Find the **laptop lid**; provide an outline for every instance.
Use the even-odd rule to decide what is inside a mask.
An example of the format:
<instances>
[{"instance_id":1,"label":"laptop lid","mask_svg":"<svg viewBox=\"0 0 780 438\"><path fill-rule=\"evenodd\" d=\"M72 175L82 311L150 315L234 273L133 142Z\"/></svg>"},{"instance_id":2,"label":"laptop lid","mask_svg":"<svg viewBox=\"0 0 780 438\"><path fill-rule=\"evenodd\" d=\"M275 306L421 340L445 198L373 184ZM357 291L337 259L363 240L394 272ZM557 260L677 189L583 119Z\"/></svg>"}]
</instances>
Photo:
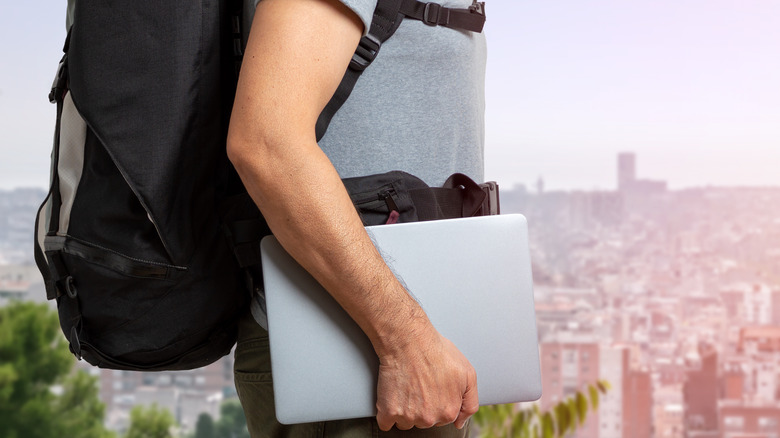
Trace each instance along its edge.
<instances>
[{"instance_id":1,"label":"laptop lid","mask_svg":"<svg viewBox=\"0 0 780 438\"><path fill-rule=\"evenodd\" d=\"M480 405L532 401L541 397L541 381L526 220L522 215L514 214L366 227L384 259L424 309L433 325L460 349L476 370ZM286 424L375 416L378 359L367 337L350 317L310 275L288 255L272 235L261 242L261 248L277 419Z\"/></svg>"}]
</instances>

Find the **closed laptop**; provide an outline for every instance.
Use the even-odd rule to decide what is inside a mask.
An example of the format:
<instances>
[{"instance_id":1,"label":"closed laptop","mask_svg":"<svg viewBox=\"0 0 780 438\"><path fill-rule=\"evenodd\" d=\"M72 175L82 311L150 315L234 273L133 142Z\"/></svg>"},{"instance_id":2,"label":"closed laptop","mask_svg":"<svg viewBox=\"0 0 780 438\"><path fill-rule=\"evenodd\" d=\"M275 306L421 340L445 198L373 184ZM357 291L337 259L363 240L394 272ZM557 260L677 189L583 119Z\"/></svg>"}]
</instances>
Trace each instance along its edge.
<instances>
[{"instance_id":1,"label":"closed laptop","mask_svg":"<svg viewBox=\"0 0 780 438\"><path fill-rule=\"evenodd\" d=\"M476 370L480 405L532 401L541 397L541 381L526 219L522 215L514 214L377 226L366 228L386 262L424 309L433 325L459 348ZM288 255L273 236L268 236L261 244L277 420L285 424L375 416L378 359L367 337L350 317L310 275Z\"/></svg>"}]
</instances>

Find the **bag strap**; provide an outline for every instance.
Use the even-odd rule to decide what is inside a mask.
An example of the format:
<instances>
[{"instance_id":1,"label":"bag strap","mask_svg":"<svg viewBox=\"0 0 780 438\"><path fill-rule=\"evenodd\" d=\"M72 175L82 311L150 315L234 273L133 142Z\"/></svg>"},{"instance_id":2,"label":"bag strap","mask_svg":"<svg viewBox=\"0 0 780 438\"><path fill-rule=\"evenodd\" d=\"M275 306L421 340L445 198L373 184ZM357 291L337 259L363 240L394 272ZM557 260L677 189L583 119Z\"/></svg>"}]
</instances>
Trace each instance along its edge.
<instances>
[{"instance_id":1,"label":"bag strap","mask_svg":"<svg viewBox=\"0 0 780 438\"><path fill-rule=\"evenodd\" d=\"M425 3L415 0L403 0L400 11L403 14L408 18L413 18L422 21L426 24L432 26L438 25L454 29L465 30L481 33L485 22L484 3L475 1L468 9L455 9L444 7L436 3Z\"/></svg>"},{"instance_id":2,"label":"bag strap","mask_svg":"<svg viewBox=\"0 0 780 438\"><path fill-rule=\"evenodd\" d=\"M342 80L333 96L319 116L316 125L316 138L319 142L326 132L333 117L336 113L347 100L361 74L375 59L383 43L392 36L400 25L404 17L416 19L432 26L438 25L451 28L476 32L481 32L485 24L484 2L475 2L467 9L457 9L444 7L436 3L426 3L416 0L378 0L369 32L362 37Z\"/></svg>"},{"instance_id":3,"label":"bag strap","mask_svg":"<svg viewBox=\"0 0 780 438\"><path fill-rule=\"evenodd\" d=\"M63 294L64 286L63 280L67 277L64 269L64 265L58 256L44 252L39 234L50 235L56 234L59 228L59 213L61 206L61 197L59 187L59 179L58 170L60 134L61 128L60 123L63 107L63 99L68 90L68 50L70 42L71 32L69 27L63 47L63 55L60 61L48 98L51 103L56 104L56 122L54 134L54 147L52 155L51 180L51 186L46 198L39 208L36 215L35 228L34 260L43 277L48 300L56 299ZM41 216L49 217L49 224L40 224ZM46 226L46 230L39 231L41 226Z\"/></svg>"},{"instance_id":4,"label":"bag strap","mask_svg":"<svg viewBox=\"0 0 780 438\"><path fill-rule=\"evenodd\" d=\"M455 173L450 176L442 187L436 187L409 189L408 193L417 212L420 221L439 219L471 217L498 214L498 185L494 182L478 184L466 175L459 173Z\"/></svg>"}]
</instances>

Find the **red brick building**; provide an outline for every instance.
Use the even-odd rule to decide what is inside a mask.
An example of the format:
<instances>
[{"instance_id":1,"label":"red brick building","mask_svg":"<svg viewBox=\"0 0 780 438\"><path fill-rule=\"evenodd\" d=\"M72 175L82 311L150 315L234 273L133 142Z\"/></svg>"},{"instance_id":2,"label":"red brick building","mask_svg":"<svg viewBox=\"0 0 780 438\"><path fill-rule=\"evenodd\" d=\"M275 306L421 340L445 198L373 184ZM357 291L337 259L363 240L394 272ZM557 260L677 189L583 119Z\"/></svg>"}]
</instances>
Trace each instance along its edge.
<instances>
[{"instance_id":1,"label":"red brick building","mask_svg":"<svg viewBox=\"0 0 780 438\"><path fill-rule=\"evenodd\" d=\"M630 350L624 346L600 345L594 342L549 342L541 344L541 355L543 394L539 406L544 410L579 391L587 391L588 386L601 379L608 381L612 387L607 394L601 397L599 409L588 413L587 420L571 437L588 438L649 438L653 437L652 412L652 383L649 371L638 369L632 369Z\"/></svg>"}]
</instances>

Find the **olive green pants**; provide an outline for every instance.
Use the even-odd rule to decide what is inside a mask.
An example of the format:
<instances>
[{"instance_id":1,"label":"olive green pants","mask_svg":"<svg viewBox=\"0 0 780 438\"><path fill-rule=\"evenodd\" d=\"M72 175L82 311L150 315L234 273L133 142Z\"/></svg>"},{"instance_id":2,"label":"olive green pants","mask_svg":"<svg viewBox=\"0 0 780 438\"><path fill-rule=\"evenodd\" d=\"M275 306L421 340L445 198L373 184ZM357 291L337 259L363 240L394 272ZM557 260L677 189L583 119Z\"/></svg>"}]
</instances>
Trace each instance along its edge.
<instances>
[{"instance_id":1,"label":"olive green pants","mask_svg":"<svg viewBox=\"0 0 780 438\"><path fill-rule=\"evenodd\" d=\"M452 425L427 429L414 429L403 431L394 428L387 432L380 430L375 418L367 418L289 425L282 425L276 420L275 413L267 332L255 322L248 311L240 322L239 335L235 355L234 372L236 388L246 416L248 428L252 438L269 437L320 438L354 438L365 437L388 438L411 438L415 437L436 438L456 438L470 437L468 424L460 431Z\"/></svg>"}]
</instances>

